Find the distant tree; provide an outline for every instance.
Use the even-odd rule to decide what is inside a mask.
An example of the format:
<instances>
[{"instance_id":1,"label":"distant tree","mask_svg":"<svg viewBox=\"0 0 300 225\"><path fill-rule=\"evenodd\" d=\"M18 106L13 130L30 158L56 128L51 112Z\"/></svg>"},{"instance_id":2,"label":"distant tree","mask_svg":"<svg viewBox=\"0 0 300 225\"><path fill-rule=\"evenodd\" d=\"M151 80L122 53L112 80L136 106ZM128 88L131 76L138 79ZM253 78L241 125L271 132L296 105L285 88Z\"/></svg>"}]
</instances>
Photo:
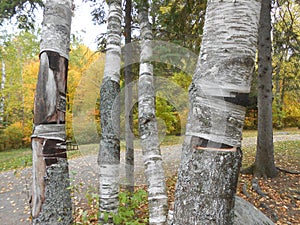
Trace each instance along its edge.
<instances>
[{"instance_id":1,"label":"distant tree","mask_svg":"<svg viewBox=\"0 0 300 225\"><path fill-rule=\"evenodd\" d=\"M43 5L43 1L41 0L1 0L0 5L0 26L1 26L5 19L11 19L15 15L18 23L18 27L22 29L32 29L34 28L35 16L33 12L38 7L42 7Z\"/></svg>"},{"instance_id":2,"label":"distant tree","mask_svg":"<svg viewBox=\"0 0 300 225\"><path fill-rule=\"evenodd\" d=\"M155 38L156 39L167 41L170 41L198 53L199 52L202 39L201 37L203 32L204 19L207 1L203 0L180 0L176 1L168 0L164 1L158 0L153 0L151 6L150 13L153 23L153 30Z\"/></svg>"},{"instance_id":3,"label":"distant tree","mask_svg":"<svg viewBox=\"0 0 300 225\"><path fill-rule=\"evenodd\" d=\"M293 96L294 102L298 102L297 96L299 96L300 82L300 73L297 64L300 59L300 34L300 22L298 13L300 9L299 1L291 0L276 0L273 9L273 19L272 17L273 25L272 33L273 47L273 64L274 68L273 79L274 91L273 114L274 121L273 121L275 128L280 129L286 125L285 120L288 116L288 111L289 105L284 103L287 96ZM295 121L298 118L290 118Z\"/></svg>"},{"instance_id":4,"label":"distant tree","mask_svg":"<svg viewBox=\"0 0 300 225\"><path fill-rule=\"evenodd\" d=\"M26 141L26 143L21 140L28 139L31 134L32 122L32 112L33 102L29 102L32 104L27 105L26 99L27 95L30 91L26 86L33 76L24 72L28 71L28 68L31 63L38 60L39 43L36 35L26 31L22 31L18 33L10 35L5 35L0 38L2 50L0 54L5 67L5 87L1 90L2 100L4 106L2 115L4 128L16 123L22 124L19 131L21 132L20 140L14 140L24 144L31 143ZM9 145L6 146L10 149Z\"/></svg>"},{"instance_id":5,"label":"distant tree","mask_svg":"<svg viewBox=\"0 0 300 225\"><path fill-rule=\"evenodd\" d=\"M272 101L273 97L272 86L272 54L271 31L271 0L262 0L258 33L258 85L258 124L257 147L254 165L244 171L253 173L257 177L267 177L271 178L276 177L277 171L274 160L273 128L272 119Z\"/></svg>"},{"instance_id":6,"label":"distant tree","mask_svg":"<svg viewBox=\"0 0 300 225\"><path fill-rule=\"evenodd\" d=\"M221 1L208 1L207 5L202 43L197 66L189 91L190 101L190 108L185 140L183 145L181 161L175 193L174 218L173 224L177 225L186 224L233 224L234 213L233 209L241 158L241 141L247 94L250 90L251 75L254 69L256 50L259 15L261 3L255 0L245 0L233 2L229 0Z\"/></svg>"},{"instance_id":7,"label":"distant tree","mask_svg":"<svg viewBox=\"0 0 300 225\"><path fill-rule=\"evenodd\" d=\"M36 90L34 108L34 130L32 136L33 171L32 208L32 218L33 224L41 224L68 225L72 223L72 207L70 191L68 188L70 186L66 147L65 115L66 109L66 99L67 79L68 63L70 43L70 34L73 0L47 0L45 3L42 33L40 48L40 65Z\"/></svg>"}]
</instances>

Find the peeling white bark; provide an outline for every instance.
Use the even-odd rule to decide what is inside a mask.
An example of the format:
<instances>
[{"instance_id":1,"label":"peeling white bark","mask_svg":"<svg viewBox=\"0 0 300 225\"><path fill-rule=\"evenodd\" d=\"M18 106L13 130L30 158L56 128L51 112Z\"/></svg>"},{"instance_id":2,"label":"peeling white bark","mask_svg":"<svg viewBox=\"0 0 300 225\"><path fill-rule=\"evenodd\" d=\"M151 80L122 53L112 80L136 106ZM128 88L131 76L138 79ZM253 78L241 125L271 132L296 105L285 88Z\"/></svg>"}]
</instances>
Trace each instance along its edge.
<instances>
[{"instance_id":1,"label":"peeling white bark","mask_svg":"<svg viewBox=\"0 0 300 225\"><path fill-rule=\"evenodd\" d=\"M148 11L147 7L140 7L139 12L139 20L141 31L141 43L140 66L138 90L139 90L138 102L139 120L139 130L145 168L145 172L148 188L149 214L149 223L152 225L166 224L167 220L167 207L168 209L166 188L164 172L162 165L162 159L159 144L157 125L155 113L155 93L153 79L153 66L149 61L152 56L152 49L151 42L153 38L149 21L148 20Z\"/></svg>"},{"instance_id":2,"label":"peeling white bark","mask_svg":"<svg viewBox=\"0 0 300 225\"><path fill-rule=\"evenodd\" d=\"M31 137L34 138L42 138L47 139L58 140L62 141L66 140L65 125L66 124L49 124L45 125L41 124L34 127L34 129L33 133Z\"/></svg>"},{"instance_id":3,"label":"peeling white bark","mask_svg":"<svg viewBox=\"0 0 300 225\"><path fill-rule=\"evenodd\" d=\"M104 78L108 77L112 80L118 83L119 83L120 77L120 66L121 46L120 48L121 40L121 25L122 11L119 6L121 4L119 0L110 0L109 2L108 0L109 8L108 22L107 33L107 37L106 56L106 60L104 72Z\"/></svg>"},{"instance_id":4,"label":"peeling white bark","mask_svg":"<svg viewBox=\"0 0 300 225\"><path fill-rule=\"evenodd\" d=\"M100 184L99 189L99 207L100 215L99 222L102 224L112 224L113 222L111 217L108 221L104 221L104 217L105 213L117 213L119 204L118 196L119 192L119 176L120 154L120 119L119 98L120 86L119 82L120 78L121 34L121 20L122 15L121 0L108 0L109 12L107 22L108 23L107 32L106 63L105 63L104 76L100 92L100 105L101 127L101 134L100 149L98 158L98 162L100 167L99 171L100 175L99 180Z\"/></svg>"},{"instance_id":5,"label":"peeling white bark","mask_svg":"<svg viewBox=\"0 0 300 225\"><path fill-rule=\"evenodd\" d=\"M33 139L32 140L32 149L36 149L36 154L33 154L33 160L32 158L33 164L33 186L32 201L32 205L35 207L32 207L32 214L33 218L36 218L39 214L41 210L42 206L43 201L44 202L45 198L44 194L45 190L44 180L43 180L46 169L46 165L44 160L41 159L43 154L42 151L43 140L35 138ZM41 162L42 163L37 163L37 162Z\"/></svg>"},{"instance_id":6,"label":"peeling white bark","mask_svg":"<svg viewBox=\"0 0 300 225\"><path fill-rule=\"evenodd\" d=\"M197 67L191 88L191 93L193 104L189 122L187 125L187 135L196 136L232 146L240 147L245 107L240 103L250 90L251 77L255 62L256 45L257 39L258 15L257 11L260 7L260 1L255 1L241 0L237 1L225 0L221 1L217 0L208 1L205 24L207 24L204 29L202 44ZM233 104L228 100L235 97L237 102Z\"/></svg>"},{"instance_id":7,"label":"peeling white bark","mask_svg":"<svg viewBox=\"0 0 300 225\"><path fill-rule=\"evenodd\" d=\"M198 63L189 92L191 105L187 125L186 137L183 146L182 156L175 193L174 220L174 225L191 224L203 225L214 224L233 224L234 214L234 199L241 160L241 142L244 114L244 108L247 104L246 98L250 88L251 77L254 65L255 59L259 15L261 2L256 0L209 0L207 6L203 37Z\"/></svg>"},{"instance_id":8,"label":"peeling white bark","mask_svg":"<svg viewBox=\"0 0 300 225\"><path fill-rule=\"evenodd\" d=\"M45 5L43 22L41 43L40 46L40 52L47 51L51 51L59 53L64 58L68 59L69 55L70 47L70 35L71 23L73 4L73 0L45 0L44 3Z\"/></svg>"}]
</instances>

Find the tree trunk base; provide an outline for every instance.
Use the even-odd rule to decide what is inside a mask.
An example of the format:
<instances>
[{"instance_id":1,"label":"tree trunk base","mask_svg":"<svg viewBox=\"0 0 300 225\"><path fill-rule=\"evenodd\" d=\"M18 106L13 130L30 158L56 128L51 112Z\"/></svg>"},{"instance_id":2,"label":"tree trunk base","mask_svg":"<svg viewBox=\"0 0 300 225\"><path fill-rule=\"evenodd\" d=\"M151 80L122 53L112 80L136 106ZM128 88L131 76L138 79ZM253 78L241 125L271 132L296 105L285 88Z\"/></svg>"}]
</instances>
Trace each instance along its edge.
<instances>
[{"instance_id":1,"label":"tree trunk base","mask_svg":"<svg viewBox=\"0 0 300 225\"><path fill-rule=\"evenodd\" d=\"M57 164L54 164L46 168L46 173L44 177L45 187L44 199L41 208L41 210L37 217L33 219L32 224L36 225L40 224L63 225L67 225L71 224L73 220L72 215L72 205L70 195L70 191L67 189L70 187L68 171L68 163L66 159L58 159ZM54 207L52 206L55 205L55 210L53 211Z\"/></svg>"},{"instance_id":2,"label":"tree trunk base","mask_svg":"<svg viewBox=\"0 0 300 225\"><path fill-rule=\"evenodd\" d=\"M274 225L274 224L270 219L254 206L250 203L243 199L243 198L236 196L235 200L234 217L234 225L246 225L244 224L251 225L263 225L261 224L268 225Z\"/></svg>"},{"instance_id":3,"label":"tree trunk base","mask_svg":"<svg viewBox=\"0 0 300 225\"><path fill-rule=\"evenodd\" d=\"M268 171L264 168L261 169L259 168L254 164L252 164L252 165L244 169L241 169L241 173L244 174L252 175L257 178L274 178L278 175L278 171L276 170L280 170L277 166L275 170L276 171L270 170Z\"/></svg>"},{"instance_id":4,"label":"tree trunk base","mask_svg":"<svg viewBox=\"0 0 300 225\"><path fill-rule=\"evenodd\" d=\"M258 209L257 208L247 201L240 197L236 196L235 199L234 216L234 220L233 225L262 225L260 224L269 225L274 225L274 223L264 214ZM168 225L174 225L173 220L173 210L169 210L168 221Z\"/></svg>"}]
</instances>

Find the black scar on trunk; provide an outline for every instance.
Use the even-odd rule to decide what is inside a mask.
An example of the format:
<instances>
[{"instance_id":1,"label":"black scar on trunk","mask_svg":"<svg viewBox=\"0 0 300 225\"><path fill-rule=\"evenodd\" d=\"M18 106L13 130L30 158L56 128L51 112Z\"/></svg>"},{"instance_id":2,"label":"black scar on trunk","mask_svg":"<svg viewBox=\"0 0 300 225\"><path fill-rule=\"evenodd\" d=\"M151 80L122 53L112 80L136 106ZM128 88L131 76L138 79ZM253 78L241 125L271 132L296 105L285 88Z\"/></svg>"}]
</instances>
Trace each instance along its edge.
<instances>
[{"instance_id":1,"label":"black scar on trunk","mask_svg":"<svg viewBox=\"0 0 300 225\"><path fill-rule=\"evenodd\" d=\"M46 166L49 166L53 164L57 164L58 158L62 158L66 159L67 157L66 150L65 146L66 148L65 142L64 142L60 140L56 140L48 139L45 143L43 149L43 155L45 160Z\"/></svg>"}]
</instances>

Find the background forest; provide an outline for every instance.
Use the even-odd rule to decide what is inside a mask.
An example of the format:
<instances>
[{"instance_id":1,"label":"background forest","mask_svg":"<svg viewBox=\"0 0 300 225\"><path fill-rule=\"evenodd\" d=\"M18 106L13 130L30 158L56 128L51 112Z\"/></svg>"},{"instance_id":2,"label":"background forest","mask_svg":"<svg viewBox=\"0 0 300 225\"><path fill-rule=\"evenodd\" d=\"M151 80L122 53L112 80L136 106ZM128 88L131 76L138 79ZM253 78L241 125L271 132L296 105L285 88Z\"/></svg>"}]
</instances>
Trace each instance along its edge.
<instances>
[{"instance_id":1,"label":"background forest","mask_svg":"<svg viewBox=\"0 0 300 225\"><path fill-rule=\"evenodd\" d=\"M0 151L29 146L32 126L34 94L39 66L39 45L40 31L32 26L25 26L19 33L9 34L2 31L0 38L1 95L0 104ZM299 66L300 56L299 52L300 40L300 5L293 0L274 1L272 12L273 74L273 124L276 129L281 129L287 127L300 127L300 71ZM205 1L183 0L176 1L168 0L166 1L153 1L150 8L153 26L153 31L155 39L171 42L187 48L198 55L200 43L199 42L204 22L204 12L206 5ZM74 139L72 123L74 98L88 100L84 90L95 90L95 94L98 95L98 90L95 86L95 82L91 82L85 77L97 77L98 88L102 79L104 64L103 57L105 53L101 52L105 45L105 34L100 34L98 41L99 51L93 51L84 45L81 40L73 36L70 55L68 80L67 107L67 133L68 139ZM183 133L182 124L185 124L187 109L181 110L185 113L179 114L178 109L165 99L158 97L156 101L157 116L161 122L161 132L170 135L179 135ZM166 78L180 86L188 93L188 87L191 81L191 77L173 66L155 62L154 69L155 76ZM245 121L245 129L256 129L257 123L257 99L256 71L253 79L250 100ZM94 102L93 110L81 112L89 115L99 125L99 105ZM86 129L90 134L85 135L87 143L98 143L98 136L93 129ZM105 23L105 17L101 11L94 10L95 21L99 23ZM134 110L135 135L138 135L137 120L137 106ZM138 75L138 67L133 64L133 70L136 79ZM165 56L171 61L173 57L180 57L172 54ZM26 20L23 24L28 25L30 21ZM121 86L126 84L121 81ZM77 88L80 83L81 87Z\"/></svg>"}]
</instances>

